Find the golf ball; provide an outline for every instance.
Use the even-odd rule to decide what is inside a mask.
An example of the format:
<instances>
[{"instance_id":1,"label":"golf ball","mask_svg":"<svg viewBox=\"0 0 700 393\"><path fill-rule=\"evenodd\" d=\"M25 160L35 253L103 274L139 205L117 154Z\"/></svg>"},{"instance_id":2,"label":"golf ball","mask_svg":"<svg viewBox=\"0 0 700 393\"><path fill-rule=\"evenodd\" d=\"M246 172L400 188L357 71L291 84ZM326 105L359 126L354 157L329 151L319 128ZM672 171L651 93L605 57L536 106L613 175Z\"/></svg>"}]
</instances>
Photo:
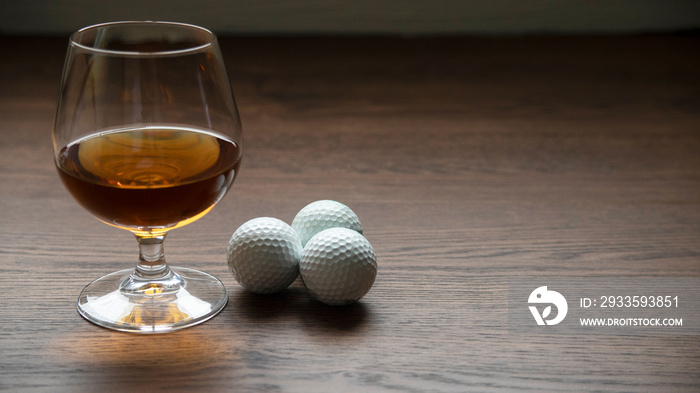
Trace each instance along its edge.
<instances>
[{"instance_id":1,"label":"golf ball","mask_svg":"<svg viewBox=\"0 0 700 393\"><path fill-rule=\"evenodd\" d=\"M358 217L349 207L339 202L330 200L321 200L309 204L299 211L292 222L291 226L298 234L303 246L315 235L326 229L339 227L346 228L362 233L362 228Z\"/></svg>"},{"instance_id":2,"label":"golf ball","mask_svg":"<svg viewBox=\"0 0 700 393\"><path fill-rule=\"evenodd\" d=\"M364 296L371 288L375 280L377 272L376 256L372 247L368 240L356 231L345 228L332 228L323 231L311 238L303 250L299 266L300 274L305 285L313 297L322 302L331 305L344 305L352 303Z\"/></svg>"},{"instance_id":3,"label":"golf ball","mask_svg":"<svg viewBox=\"0 0 700 393\"><path fill-rule=\"evenodd\" d=\"M259 217L245 223L234 232L229 242L227 256L229 269L242 287L255 293L266 294L277 292L286 288L298 277L298 265L302 250L302 246L297 234L289 225L279 219L268 217Z\"/></svg>"}]
</instances>

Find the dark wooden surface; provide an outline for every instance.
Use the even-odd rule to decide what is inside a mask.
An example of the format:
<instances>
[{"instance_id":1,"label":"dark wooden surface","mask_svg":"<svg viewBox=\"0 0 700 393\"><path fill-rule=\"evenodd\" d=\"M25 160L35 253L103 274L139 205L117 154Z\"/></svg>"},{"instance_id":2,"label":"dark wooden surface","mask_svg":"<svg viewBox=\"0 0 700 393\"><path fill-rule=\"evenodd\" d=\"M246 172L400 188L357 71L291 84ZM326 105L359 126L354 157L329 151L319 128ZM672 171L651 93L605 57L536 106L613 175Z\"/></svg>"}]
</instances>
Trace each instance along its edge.
<instances>
[{"instance_id":1,"label":"dark wooden surface","mask_svg":"<svg viewBox=\"0 0 700 393\"><path fill-rule=\"evenodd\" d=\"M203 325L166 335L138 336L111 332L86 323L74 309L80 289L97 276L135 264L136 244L131 235L100 223L78 206L63 188L53 166L49 140L66 39L0 38L0 389L10 391L262 391L581 392L696 392L700 387L700 340L699 336L543 335L528 338L508 332L507 279L524 276L700 277L700 38L687 36L577 38L313 39L225 39L221 41L242 117L245 134L244 159L239 178L226 199L206 217L169 235L166 248L170 264L202 269L222 278L230 292L230 303L220 315ZM227 238L247 219L268 215L290 222L300 207L317 199L337 199L355 209L378 256L379 273L374 287L359 304L345 308L329 308L310 299L299 282L276 296L254 296L243 291L226 269Z\"/></svg>"}]
</instances>

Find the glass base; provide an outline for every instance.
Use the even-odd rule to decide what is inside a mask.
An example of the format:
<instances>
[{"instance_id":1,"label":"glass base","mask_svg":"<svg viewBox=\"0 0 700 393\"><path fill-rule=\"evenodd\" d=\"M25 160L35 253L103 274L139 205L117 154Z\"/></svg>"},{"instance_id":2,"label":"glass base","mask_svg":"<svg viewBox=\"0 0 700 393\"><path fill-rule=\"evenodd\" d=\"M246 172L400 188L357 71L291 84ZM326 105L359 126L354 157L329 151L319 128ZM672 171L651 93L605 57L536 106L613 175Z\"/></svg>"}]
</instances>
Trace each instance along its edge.
<instances>
[{"instance_id":1,"label":"glass base","mask_svg":"<svg viewBox=\"0 0 700 393\"><path fill-rule=\"evenodd\" d=\"M228 300L226 290L222 282L214 276L193 269L173 267L166 277L155 281L139 277L132 268L115 272L95 280L83 289L78 300L77 309L81 316L99 326L120 331L139 333L163 333L192 326L209 320L224 308Z\"/></svg>"}]
</instances>

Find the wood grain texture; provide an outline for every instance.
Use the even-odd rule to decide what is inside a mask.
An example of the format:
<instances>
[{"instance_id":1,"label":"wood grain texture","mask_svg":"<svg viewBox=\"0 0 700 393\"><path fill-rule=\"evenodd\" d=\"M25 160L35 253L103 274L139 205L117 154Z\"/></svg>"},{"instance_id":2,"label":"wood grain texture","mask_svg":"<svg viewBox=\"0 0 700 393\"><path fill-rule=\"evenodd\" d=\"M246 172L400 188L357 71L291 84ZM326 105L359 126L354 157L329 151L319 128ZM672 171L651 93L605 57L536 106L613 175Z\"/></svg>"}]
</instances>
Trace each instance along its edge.
<instances>
[{"instance_id":1,"label":"wood grain texture","mask_svg":"<svg viewBox=\"0 0 700 393\"><path fill-rule=\"evenodd\" d=\"M219 316L200 326L161 336L137 336L110 332L83 321L74 309L79 290L92 279L135 263L137 245L130 235L97 222L75 203L61 185L52 163L50 132L66 39L0 38L0 289L0 389L15 392L136 391L222 391L581 392L696 392L700 386L700 340L697 336L549 335L526 337L508 332L507 285L510 278L534 276L700 277L700 39L680 36L582 38L296 39L221 39L245 131L244 162L233 190L210 215L169 235L166 248L170 264L202 269L220 277L230 291L230 303ZM378 256L379 272L375 286L359 304L344 308L326 307L309 298L300 281L276 296L256 296L243 291L226 269L227 238L247 219L268 215L290 222L301 206L318 199L339 199L354 208Z\"/></svg>"}]
</instances>

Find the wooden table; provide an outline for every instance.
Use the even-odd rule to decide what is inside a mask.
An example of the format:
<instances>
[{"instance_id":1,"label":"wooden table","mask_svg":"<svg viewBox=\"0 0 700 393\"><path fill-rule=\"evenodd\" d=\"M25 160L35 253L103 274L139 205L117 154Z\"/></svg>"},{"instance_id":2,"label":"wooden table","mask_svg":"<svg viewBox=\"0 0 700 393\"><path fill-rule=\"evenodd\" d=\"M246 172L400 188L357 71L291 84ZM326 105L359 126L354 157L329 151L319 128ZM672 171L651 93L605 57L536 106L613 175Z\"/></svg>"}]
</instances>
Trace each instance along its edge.
<instances>
[{"instance_id":1,"label":"wooden table","mask_svg":"<svg viewBox=\"0 0 700 393\"><path fill-rule=\"evenodd\" d=\"M0 390L61 392L92 391L278 391L309 392L368 391L697 392L700 387L700 335L518 335L508 326L508 281L520 277L700 277L700 40L696 35L574 38L242 38L221 40L245 128L244 165L231 193L206 218L169 234L166 249L170 264L201 269L221 277L230 292L229 304L216 318L202 325L169 334L142 336L111 332L84 321L74 309L78 292L93 278L135 264L136 244L131 235L100 223L83 210L62 187L52 161L50 133L67 38L1 38L0 47ZM359 304L341 309L324 306L309 297L299 281L279 295L257 296L243 291L226 268L226 245L235 228L251 218L268 215L290 222L301 206L318 199L340 199L355 210L378 257L379 271L375 286Z\"/></svg>"}]
</instances>

